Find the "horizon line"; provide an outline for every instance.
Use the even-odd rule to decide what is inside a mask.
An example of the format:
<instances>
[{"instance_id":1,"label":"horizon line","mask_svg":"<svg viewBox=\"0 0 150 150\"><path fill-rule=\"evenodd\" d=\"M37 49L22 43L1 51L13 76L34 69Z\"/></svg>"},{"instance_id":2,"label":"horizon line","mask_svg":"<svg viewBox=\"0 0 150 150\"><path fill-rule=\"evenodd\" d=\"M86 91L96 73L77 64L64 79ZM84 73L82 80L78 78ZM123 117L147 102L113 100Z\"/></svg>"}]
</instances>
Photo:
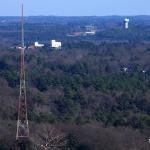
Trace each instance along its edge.
<instances>
[{"instance_id":1,"label":"horizon line","mask_svg":"<svg viewBox=\"0 0 150 150\"><path fill-rule=\"evenodd\" d=\"M130 16L128 17L142 16L150 16L150 15L140 14L142 15L24 15L24 17L111 17L113 16L116 17L114 16L119 17L123 17ZM11 15L13 16L5 15L7 16L3 15L0 15L0 17L22 17L18 15Z\"/></svg>"}]
</instances>

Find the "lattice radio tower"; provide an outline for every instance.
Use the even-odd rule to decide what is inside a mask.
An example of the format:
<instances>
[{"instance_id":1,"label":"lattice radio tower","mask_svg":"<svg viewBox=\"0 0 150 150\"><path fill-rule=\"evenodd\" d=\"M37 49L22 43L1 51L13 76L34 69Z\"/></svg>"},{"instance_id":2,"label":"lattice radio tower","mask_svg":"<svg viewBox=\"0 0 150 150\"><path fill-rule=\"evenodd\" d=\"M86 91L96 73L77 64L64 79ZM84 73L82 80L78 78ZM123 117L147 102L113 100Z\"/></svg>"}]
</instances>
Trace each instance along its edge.
<instances>
[{"instance_id":1,"label":"lattice radio tower","mask_svg":"<svg viewBox=\"0 0 150 150\"><path fill-rule=\"evenodd\" d=\"M16 139L19 143L26 142L24 141L28 140L29 136L29 128L27 112L27 106L26 95L26 91L25 74L25 70L24 53L25 49L24 38L24 12L23 3L22 5L22 44L20 48L21 54L21 62L20 79L20 91L19 100L18 115L17 128Z\"/></svg>"}]
</instances>

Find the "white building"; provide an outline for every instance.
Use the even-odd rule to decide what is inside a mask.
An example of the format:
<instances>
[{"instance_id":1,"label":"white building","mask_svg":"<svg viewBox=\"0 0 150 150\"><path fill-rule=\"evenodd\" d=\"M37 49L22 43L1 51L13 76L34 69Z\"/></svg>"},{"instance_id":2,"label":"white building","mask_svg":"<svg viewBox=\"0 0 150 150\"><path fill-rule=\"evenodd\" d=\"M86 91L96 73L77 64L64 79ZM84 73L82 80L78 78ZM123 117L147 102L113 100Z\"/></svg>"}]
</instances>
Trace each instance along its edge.
<instances>
[{"instance_id":1,"label":"white building","mask_svg":"<svg viewBox=\"0 0 150 150\"><path fill-rule=\"evenodd\" d=\"M19 49L19 50L23 49L22 46L19 45L15 47L17 48L15 49ZM23 48L26 49L26 46Z\"/></svg>"},{"instance_id":2,"label":"white building","mask_svg":"<svg viewBox=\"0 0 150 150\"><path fill-rule=\"evenodd\" d=\"M95 35L96 33L96 31L88 31L84 33L87 35Z\"/></svg>"},{"instance_id":3,"label":"white building","mask_svg":"<svg viewBox=\"0 0 150 150\"><path fill-rule=\"evenodd\" d=\"M85 30L85 35L95 35L96 33L96 27L93 25L87 25L86 27L85 25L86 32Z\"/></svg>"},{"instance_id":4,"label":"white building","mask_svg":"<svg viewBox=\"0 0 150 150\"><path fill-rule=\"evenodd\" d=\"M57 40L51 40L51 47L57 49L61 49L62 43L60 42L55 41Z\"/></svg>"},{"instance_id":5,"label":"white building","mask_svg":"<svg viewBox=\"0 0 150 150\"><path fill-rule=\"evenodd\" d=\"M40 48L44 47L44 44L40 44L37 42L35 42L34 45L36 48Z\"/></svg>"},{"instance_id":6,"label":"white building","mask_svg":"<svg viewBox=\"0 0 150 150\"><path fill-rule=\"evenodd\" d=\"M127 18L124 20L125 24L125 29L128 29L129 27L129 21L131 21Z\"/></svg>"}]
</instances>

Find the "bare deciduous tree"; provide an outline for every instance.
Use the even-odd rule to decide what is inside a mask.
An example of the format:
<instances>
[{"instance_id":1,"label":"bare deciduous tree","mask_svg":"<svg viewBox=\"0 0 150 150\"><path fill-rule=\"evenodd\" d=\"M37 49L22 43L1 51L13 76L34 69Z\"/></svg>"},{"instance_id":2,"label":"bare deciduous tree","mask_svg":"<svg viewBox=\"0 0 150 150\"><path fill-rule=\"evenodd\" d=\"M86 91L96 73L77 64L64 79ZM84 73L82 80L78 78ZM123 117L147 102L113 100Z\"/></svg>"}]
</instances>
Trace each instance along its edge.
<instances>
[{"instance_id":1,"label":"bare deciduous tree","mask_svg":"<svg viewBox=\"0 0 150 150\"><path fill-rule=\"evenodd\" d=\"M64 134L60 133L60 132L50 125L46 124L47 125L43 124L41 126L37 128L38 130L37 132L36 130L32 138L31 137L32 144L33 142L34 148L36 150L61 150L65 149L67 142L67 141Z\"/></svg>"}]
</instances>

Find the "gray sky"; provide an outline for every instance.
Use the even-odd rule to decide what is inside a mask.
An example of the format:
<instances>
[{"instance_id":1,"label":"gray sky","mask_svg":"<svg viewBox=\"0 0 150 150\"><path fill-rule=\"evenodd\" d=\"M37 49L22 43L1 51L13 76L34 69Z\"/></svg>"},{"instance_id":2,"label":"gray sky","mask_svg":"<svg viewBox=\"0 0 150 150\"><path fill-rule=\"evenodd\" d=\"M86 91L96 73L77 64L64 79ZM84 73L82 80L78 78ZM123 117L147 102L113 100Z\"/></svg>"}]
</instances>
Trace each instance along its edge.
<instances>
[{"instance_id":1,"label":"gray sky","mask_svg":"<svg viewBox=\"0 0 150 150\"><path fill-rule=\"evenodd\" d=\"M95 16L115 15L150 15L150 0L5 0L0 0L0 16L19 16L20 14L20 7L21 1L24 1L25 13L26 16L37 15L48 15L69 16L90 16L97 15Z\"/></svg>"}]
</instances>

